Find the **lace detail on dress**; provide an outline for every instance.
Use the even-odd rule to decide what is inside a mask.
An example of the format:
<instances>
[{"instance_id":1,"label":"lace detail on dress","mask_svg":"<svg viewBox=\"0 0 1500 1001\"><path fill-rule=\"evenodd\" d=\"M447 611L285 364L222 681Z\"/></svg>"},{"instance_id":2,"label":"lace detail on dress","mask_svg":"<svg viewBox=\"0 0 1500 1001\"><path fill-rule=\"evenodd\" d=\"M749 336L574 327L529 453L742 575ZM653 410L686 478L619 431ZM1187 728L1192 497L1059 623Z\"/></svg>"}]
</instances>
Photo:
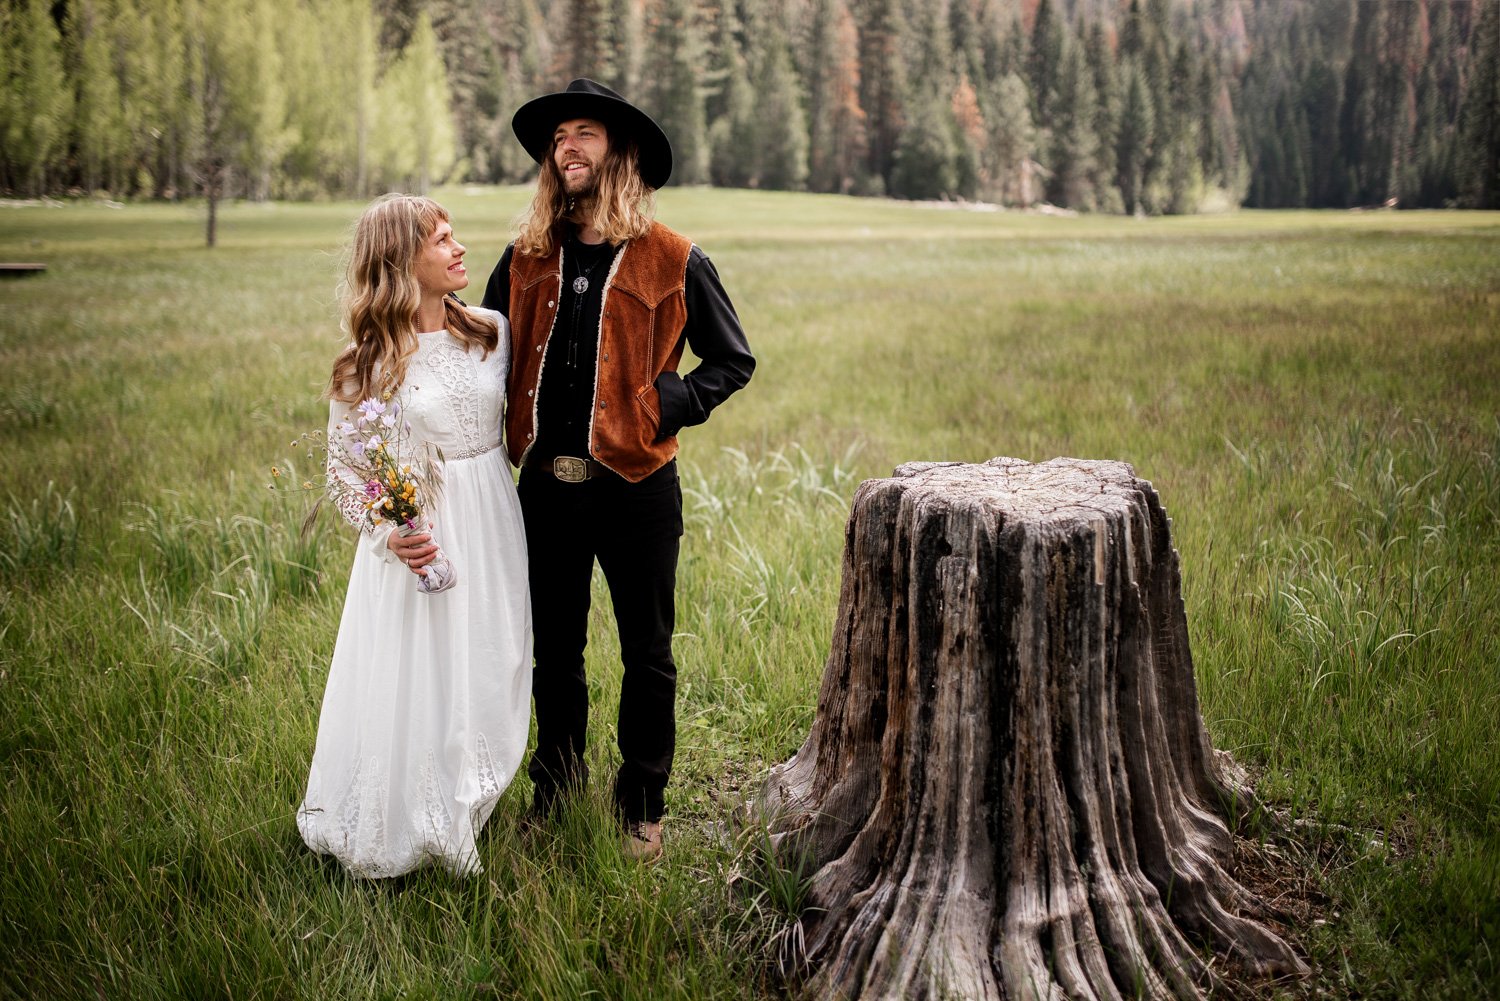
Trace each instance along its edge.
<instances>
[{"instance_id":1,"label":"lace detail on dress","mask_svg":"<svg viewBox=\"0 0 1500 1001\"><path fill-rule=\"evenodd\" d=\"M316 849L335 856L356 876L377 878L395 875L404 870L394 862L397 856L387 843L387 822L389 781L377 756L358 759L341 801L330 818L321 808L309 807L305 802L298 813L298 822L306 842Z\"/></svg>"},{"instance_id":2,"label":"lace detail on dress","mask_svg":"<svg viewBox=\"0 0 1500 1001\"><path fill-rule=\"evenodd\" d=\"M466 347L449 336L423 338L415 360L434 375L441 386L448 413L461 436L465 450L474 450L488 444L481 434L481 412L479 386L474 358Z\"/></svg>"},{"instance_id":3,"label":"lace detail on dress","mask_svg":"<svg viewBox=\"0 0 1500 1001\"><path fill-rule=\"evenodd\" d=\"M383 762L376 756L359 759L338 806L330 813L303 802L296 819L306 842L317 850L337 857L355 877L382 878L403 874L432 859L459 875L482 872L473 840L479 826L509 782L505 770L497 768L486 736L476 733L469 769L480 794L468 811L467 823L456 828L449 806L456 790L466 784L463 775L447 777L439 766L436 749L429 749L418 775L420 803L411 803L410 834L395 845L389 841L390 777Z\"/></svg>"},{"instance_id":4,"label":"lace detail on dress","mask_svg":"<svg viewBox=\"0 0 1500 1001\"><path fill-rule=\"evenodd\" d=\"M477 774L482 801L498 796L505 788L505 780L497 771L490 751L488 742L483 733L476 735L475 755Z\"/></svg>"},{"instance_id":5,"label":"lace detail on dress","mask_svg":"<svg viewBox=\"0 0 1500 1001\"><path fill-rule=\"evenodd\" d=\"M445 798L439 783L439 774L435 754L430 749L421 771L421 782L423 798L422 808L423 812L421 828L429 845L436 854L442 854L442 848L447 842L452 825L452 819L445 802Z\"/></svg>"},{"instance_id":6,"label":"lace detail on dress","mask_svg":"<svg viewBox=\"0 0 1500 1001\"><path fill-rule=\"evenodd\" d=\"M362 532L373 533L373 527L366 515L365 507L358 498L335 487L336 482L340 478L349 483L357 482L350 471L344 466L329 459L326 466L326 496L338 511L344 520Z\"/></svg>"},{"instance_id":7,"label":"lace detail on dress","mask_svg":"<svg viewBox=\"0 0 1500 1001\"><path fill-rule=\"evenodd\" d=\"M349 491L337 489L334 485L340 481L357 491L363 486L363 480L342 463L336 462L330 453L325 465L326 496L346 522L363 532L373 534L374 527L366 516L365 507L358 497L351 495ZM326 431L328 441L333 441L339 424L348 418L353 408L351 404L335 401L330 404L330 415Z\"/></svg>"}]
</instances>

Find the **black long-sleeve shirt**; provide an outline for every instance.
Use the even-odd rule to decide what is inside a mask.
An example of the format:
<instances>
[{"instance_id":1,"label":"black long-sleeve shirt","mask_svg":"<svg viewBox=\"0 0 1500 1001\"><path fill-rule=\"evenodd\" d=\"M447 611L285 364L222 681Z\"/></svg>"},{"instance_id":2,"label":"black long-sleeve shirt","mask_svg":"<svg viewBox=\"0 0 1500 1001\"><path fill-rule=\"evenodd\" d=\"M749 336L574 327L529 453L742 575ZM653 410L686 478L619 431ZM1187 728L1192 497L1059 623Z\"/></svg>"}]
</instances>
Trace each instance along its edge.
<instances>
[{"instance_id":1,"label":"black long-sleeve shirt","mask_svg":"<svg viewBox=\"0 0 1500 1001\"><path fill-rule=\"evenodd\" d=\"M608 244L586 245L570 234L565 241L562 255L565 266L555 327L548 346L537 398L537 439L531 454L543 461L559 455L588 456L589 419L592 412L597 344L605 281L618 248ZM743 330L711 260L696 245L691 248L685 275L686 321L682 335L701 363L685 376L663 371L655 383L661 401L658 439L673 436L682 428L704 423L713 409L748 381L756 365ZM482 305L508 315L512 245L507 248L488 280ZM581 296L573 291L573 281L581 275L588 279L588 288Z\"/></svg>"}]
</instances>

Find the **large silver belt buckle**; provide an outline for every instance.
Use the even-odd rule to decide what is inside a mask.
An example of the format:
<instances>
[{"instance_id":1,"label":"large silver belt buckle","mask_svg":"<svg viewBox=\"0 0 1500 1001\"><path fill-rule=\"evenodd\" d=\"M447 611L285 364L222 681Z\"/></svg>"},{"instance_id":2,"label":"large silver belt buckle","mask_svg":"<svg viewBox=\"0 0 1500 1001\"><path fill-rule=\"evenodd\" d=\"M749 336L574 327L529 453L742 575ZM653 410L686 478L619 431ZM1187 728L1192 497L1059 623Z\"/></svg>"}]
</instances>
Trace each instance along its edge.
<instances>
[{"instance_id":1,"label":"large silver belt buckle","mask_svg":"<svg viewBox=\"0 0 1500 1001\"><path fill-rule=\"evenodd\" d=\"M554 458L552 469L555 478L561 481L573 483L582 482L588 478L586 465L584 459L568 456L559 456Z\"/></svg>"}]
</instances>

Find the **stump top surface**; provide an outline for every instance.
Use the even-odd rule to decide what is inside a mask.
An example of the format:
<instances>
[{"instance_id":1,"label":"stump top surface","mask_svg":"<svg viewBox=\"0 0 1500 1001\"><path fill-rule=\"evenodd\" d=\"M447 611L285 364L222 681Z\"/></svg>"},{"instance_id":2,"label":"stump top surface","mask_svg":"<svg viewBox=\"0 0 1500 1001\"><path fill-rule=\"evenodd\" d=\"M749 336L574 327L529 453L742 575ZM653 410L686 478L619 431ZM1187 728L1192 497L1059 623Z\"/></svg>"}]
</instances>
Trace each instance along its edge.
<instances>
[{"instance_id":1,"label":"stump top surface","mask_svg":"<svg viewBox=\"0 0 1500 1001\"><path fill-rule=\"evenodd\" d=\"M1058 457L1039 464L1008 457L997 457L982 463L938 462L909 462L897 467L890 482L905 494L929 494L947 502L972 503L1033 522L1091 520L1100 515L1122 513L1136 501L1143 483L1128 463L1111 460L1092 460Z\"/></svg>"}]
</instances>

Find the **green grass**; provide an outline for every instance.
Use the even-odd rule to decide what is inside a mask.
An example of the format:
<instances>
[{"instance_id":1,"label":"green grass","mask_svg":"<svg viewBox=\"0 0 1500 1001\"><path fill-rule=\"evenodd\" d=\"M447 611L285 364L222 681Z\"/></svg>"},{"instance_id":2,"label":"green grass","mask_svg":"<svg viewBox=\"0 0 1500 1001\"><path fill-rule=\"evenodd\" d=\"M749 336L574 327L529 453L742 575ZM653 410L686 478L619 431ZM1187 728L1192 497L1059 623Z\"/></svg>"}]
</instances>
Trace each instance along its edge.
<instances>
[{"instance_id":1,"label":"green grass","mask_svg":"<svg viewBox=\"0 0 1500 1001\"><path fill-rule=\"evenodd\" d=\"M1174 518L1203 707L1215 743L1253 767L1270 805L1301 823L1287 863L1329 899L1319 922L1296 931L1319 971L1309 988L1347 997L1472 998L1500 988L1500 745L1500 216L1445 213L1258 213L1179 219L1056 218L805 195L684 190L662 196L660 216L709 250L737 304L761 363L752 385L683 442L687 526L679 584L679 749L665 863L639 870L619 858L598 790L543 836L517 834L526 780L508 792L480 844L487 875L465 883L425 870L388 887L355 883L302 848L294 827L353 542L327 517L307 540L296 533L307 499L264 489L270 464L306 468L290 440L324 420L318 394L338 338L333 291L339 246L358 205L228 206L216 251L202 249L202 206L0 207L0 260L46 260L45 276L0 282L0 948L0 996L277 997L759 998L777 995L774 961L800 894L795 874L756 872L725 832L736 801L806 737L833 622L844 516L856 483L909 459L1124 458L1156 485ZM442 191L479 283L504 246L522 189ZM616 692L611 624L602 601L590 626L595 775L610 774Z\"/></svg>"}]
</instances>

